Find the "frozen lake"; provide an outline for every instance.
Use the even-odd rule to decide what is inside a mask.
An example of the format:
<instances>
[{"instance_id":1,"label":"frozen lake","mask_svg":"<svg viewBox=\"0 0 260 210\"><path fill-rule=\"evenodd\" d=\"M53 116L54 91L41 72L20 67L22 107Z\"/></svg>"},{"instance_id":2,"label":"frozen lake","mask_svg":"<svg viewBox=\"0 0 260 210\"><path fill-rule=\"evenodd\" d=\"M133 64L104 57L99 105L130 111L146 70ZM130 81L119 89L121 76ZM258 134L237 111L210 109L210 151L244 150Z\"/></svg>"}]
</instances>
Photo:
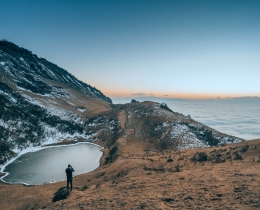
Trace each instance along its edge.
<instances>
[{"instance_id":1,"label":"frozen lake","mask_svg":"<svg viewBox=\"0 0 260 210\"><path fill-rule=\"evenodd\" d=\"M9 173L3 180L10 183L40 184L61 181L66 179L66 175L65 170L68 164L72 165L75 171L73 175L83 174L94 170L99 167L100 161L102 154L100 146L88 143L81 143L77 144L55 147L51 147L47 148L34 152L30 152L22 155L11 163L5 167L4 171Z\"/></svg>"}]
</instances>

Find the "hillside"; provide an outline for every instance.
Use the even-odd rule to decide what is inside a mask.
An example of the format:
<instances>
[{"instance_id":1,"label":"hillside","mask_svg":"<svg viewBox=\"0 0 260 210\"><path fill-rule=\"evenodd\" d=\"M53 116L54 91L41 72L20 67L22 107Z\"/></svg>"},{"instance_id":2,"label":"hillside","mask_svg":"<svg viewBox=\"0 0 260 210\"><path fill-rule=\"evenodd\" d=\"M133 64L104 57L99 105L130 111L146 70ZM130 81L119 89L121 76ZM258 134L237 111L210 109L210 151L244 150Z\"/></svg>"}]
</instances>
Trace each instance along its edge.
<instances>
[{"instance_id":1,"label":"hillside","mask_svg":"<svg viewBox=\"0 0 260 210\"><path fill-rule=\"evenodd\" d=\"M0 146L0 166L26 149L38 147L43 145L61 142L64 140L79 141L89 141L94 142L99 139L103 141L103 145L108 147L112 146L117 139L125 135L130 135L134 138L152 142L159 148L166 148L170 147L182 149L185 148L205 147L229 143L243 141L241 139L217 132L207 126L197 122L187 116L174 112L168 108L166 104L160 104L151 102L139 103L132 103L124 105L113 105L111 100L98 90L79 80L65 70L25 49L18 46L10 42L3 40L0 44Z\"/></svg>"},{"instance_id":2,"label":"hillside","mask_svg":"<svg viewBox=\"0 0 260 210\"><path fill-rule=\"evenodd\" d=\"M150 102L138 103L131 103L124 105L113 105L111 100L98 90L85 83L81 82L65 70L25 49L18 46L10 42L4 40L0 42L0 108L0 166L26 149L39 147L43 145L61 142L65 140L76 141L89 141L94 142L98 140L102 140L104 146L109 147L113 145L117 139L126 135L131 135L133 139L138 139L155 144L159 149L174 148L182 149L186 148L207 147L221 144L232 143L242 141L242 139L221 133L207 126L195 121L189 117L172 111L164 104Z\"/></svg>"},{"instance_id":3,"label":"hillside","mask_svg":"<svg viewBox=\"0 0 260 210\"><path fill-rule=\"evenodd\" d=\"M89 142L94 142L104 147L100 167L91 173L80 175L75 178L74 188L66 200L52 202L53 195L66 183L61 182L36 186L10 185L0 182L0 209L173 209L222 209L256 209L260 206L258 189L260 183L258 166L259 164L260 140L246 142L242 139L219 132L182 114L168 108L167 104L145 101L114 105L111 100L95 88L78 80L65 70L41 58L27 50L7 41L0 41L0 166L26 149L28 150L45 145L74 143L78 141Z\"/></svg>"},{"instance_id":4,"label":"hillside","mask_svg":"<svg viewBox=\"0 0 260 210\"><path fill-rule=\"evenodd\" d=\"M85 132L86 123L86 119L103 111L110 110L112 101L97 89L77 79L65 70L25 49L18 46L10 42L4 40L0 42L0 140L0 165L27 148L32 148L44 144L58 142L65 138L74 140L82 138L92 140L94 140L93 134Z\"/></svg>"},{"instance_id":5,"label":"hillside","mask_svg":"<svg viewBox=\"0 0 260 210\"><path fill-rule=\"evenodd\" d=\"M86 174L80 175L74 178L74 188L67 198L63 200L52 202L54 194L61 188L66 186L65 182L35 186L11 185L0 183L0 191L1 197L0 208L3 209L226 209L260 209L259 195L260 173L259 166L260 140L249 141L221 146L208 148L177 150L173 149L159 150L152 144L127 137L123 137L117 140L113 148L104 150L104 155L101 161L101 166L94 171Z\"/></svg>"},{"instance_id":6,"label":"hillside","mask_svg":"<svg viewBox=\"0 0 260 210\"><path fill-rule=\"evenodd\" d=\"M24 90L31 92L35 94L44 95L52 95L55 97L64 96L68 95L67 91L62 85L69 87L91 97L103 100L109 103L112 103L111 99L107 97L101 92L95 88L79 80L65 70L50 62L43 58L40 58L36 55L31 52L12 43L4 40L0 41L0 62L3 74L1 74L5 81L5 82L10 84L17 89Z\"/></svg>"}]
</instances>

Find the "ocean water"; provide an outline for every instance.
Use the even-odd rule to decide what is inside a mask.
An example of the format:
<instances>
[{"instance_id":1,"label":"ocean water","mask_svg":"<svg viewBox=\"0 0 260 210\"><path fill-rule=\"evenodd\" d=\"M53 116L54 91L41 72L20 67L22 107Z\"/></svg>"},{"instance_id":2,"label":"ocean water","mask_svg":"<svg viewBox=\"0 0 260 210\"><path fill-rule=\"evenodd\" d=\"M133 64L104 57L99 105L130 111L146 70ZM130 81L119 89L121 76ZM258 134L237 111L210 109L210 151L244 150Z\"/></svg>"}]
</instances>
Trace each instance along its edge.
<instances>
[{"instance_id":1,"label":"ocean water","mask_svg":"<svg viewBox=\"0 0 260 210\"><path fill-rule=\"evenodd\" d=\"M222 99L194 100L174 99L164 98L149 97L145 98L135 98L136 100L143 101L147 100L148 101L162 102L167 103L168 107L172 109L174 112L178 112L186 115L190 115L193 119L217 130L221 132L248 140L256 139L260 138L260 98L244 98ZM113 98L113 103L128 103L132 100L129 98Z\"/></svg>"}]
</instances>

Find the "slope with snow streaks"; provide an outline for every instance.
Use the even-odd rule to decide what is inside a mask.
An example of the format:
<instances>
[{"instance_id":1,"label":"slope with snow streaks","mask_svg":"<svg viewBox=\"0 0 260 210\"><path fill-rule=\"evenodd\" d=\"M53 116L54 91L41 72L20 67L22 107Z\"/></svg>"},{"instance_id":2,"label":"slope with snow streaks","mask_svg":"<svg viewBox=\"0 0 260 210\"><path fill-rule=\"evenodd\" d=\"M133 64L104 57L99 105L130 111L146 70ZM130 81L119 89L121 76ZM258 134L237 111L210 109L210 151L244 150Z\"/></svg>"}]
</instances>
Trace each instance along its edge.
<instances>
[{"instance_id":1,"label":"slope with snow streaks","mask_svg":"<svg viewBox=\"0 0 260 210\"><path fill-rule=\"evenodd\" d=\"M42 58L38 58L38 56L27 50L19 47L11 42L5 41L0 41L0 66L5 72L9 74L9 78L12 83L19 88L27 90L37 94L45 95L46 94L51 94L55 95L55 90L51 87L56 83L61 90L64 85L69 87L89 96L94 98L103 100L111 104L111 99L107 97L102 93L94 87L82 82L77 79L72 75L65 70L50 62Z\"/></svg>"},{"instance_id":2,"label":"slope with snow streaks","mask_svg":"<svg viewBox=\"0 0 260 210\"><path fill-rule=\"evenodd\" d=\"M29 148L57 142L67 139L76 140L81 138L91 141L95 141L97 132L97 129L86 129L86 121L92 116L111 109L111 100L95 88L78 80L72 75L65 70L55 65L25 49L19 47L14 44L7 41L0 41L0 138L0 165L8 160L17 153Z\"/></svg>"},{"instance_id":3,"label":"slope with snow streaks","mask_svg":"<svg viewBox=\"0 0 260 210\"><path fill-rule=\"evenodd\" d=\"M206 147L215 146L221 144L233 143L242 141L242 139L236 137L221 133L207 126L179 113L166 109L158 103L145 102L141 103L129 104L126 108L127 121L126 124L126 129L135 131L132 137L145 140L151 140L151 139L160 144L164 147L175 147L181 149L189 148Z\"/></svg>"},{"instance_id":4,"label":"slope with snow streaks","mask_svg":"<svg viewBox=\"0 0 260 210\"><path fill-rule=\"evenodd\" d=\"M64 133L68 132L71 133L78 132L83 133L81 123L76 121L69 118L63 119L55 113L51 112L39 103L34 103L21 95L15 91L5 84L0 82L0 89L2 90L0 93L0 105L2 108L0 111L0 116L1 122L5 122L0 124L0 140L9 139L8 142L12 145L18 144L22 147L26 146L27 142L32 142L36 145L41 144L41 140L43 139L43 129L40 123L45 123L51 126L56 127L59 131ZM74 114L71 116L75 118Z\"/></svg>"},{"instance_id":5,"label":"slope with snow streaks","mask_svg":"<svg viewBox=\"0 0 260 210\"><path fill-rule=\"evenodd\" d=\"M122 136L127 136L133 139L150 142L160 149L171 147L182 149L200 147L206 147L229 143L243 141L241 139L221 133L188 117L169 109L166 104L162 104L151 102L133 103L121 105L116 105L110 104L111 100L105 96L98 90L76 79L73 75L44 59L38 57L30 52L11 43L6 41L0 41L0 154L0 165L19 153L27 149L51 143L59 142L65 139L77 140L82 139L94 142L98 140L104 146L109 148L115 144ZM120 119L124 121L121 124Z\"/></svg>"}]
</instances>

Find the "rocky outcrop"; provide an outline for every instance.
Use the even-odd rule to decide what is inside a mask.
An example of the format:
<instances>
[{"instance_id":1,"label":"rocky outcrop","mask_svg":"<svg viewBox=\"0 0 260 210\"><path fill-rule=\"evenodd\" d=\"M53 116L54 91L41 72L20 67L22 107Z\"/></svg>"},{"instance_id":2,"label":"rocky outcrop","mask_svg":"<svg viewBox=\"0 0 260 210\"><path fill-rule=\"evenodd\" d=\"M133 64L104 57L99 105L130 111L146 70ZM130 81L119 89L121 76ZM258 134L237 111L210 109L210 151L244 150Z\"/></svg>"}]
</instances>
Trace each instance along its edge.
<instances>
[{"instance_id":1,"label":"rocky outcrop","mask_svg":"<svg viewBox=\"0 0 260 210\"><path fill-rule=\"evenodd\" d=\"M69 195L70 194L66 187L62 187L55 193L54 194L52 201L53 202L54 202L66 199Z\"/></svg>"}]
</instances>

